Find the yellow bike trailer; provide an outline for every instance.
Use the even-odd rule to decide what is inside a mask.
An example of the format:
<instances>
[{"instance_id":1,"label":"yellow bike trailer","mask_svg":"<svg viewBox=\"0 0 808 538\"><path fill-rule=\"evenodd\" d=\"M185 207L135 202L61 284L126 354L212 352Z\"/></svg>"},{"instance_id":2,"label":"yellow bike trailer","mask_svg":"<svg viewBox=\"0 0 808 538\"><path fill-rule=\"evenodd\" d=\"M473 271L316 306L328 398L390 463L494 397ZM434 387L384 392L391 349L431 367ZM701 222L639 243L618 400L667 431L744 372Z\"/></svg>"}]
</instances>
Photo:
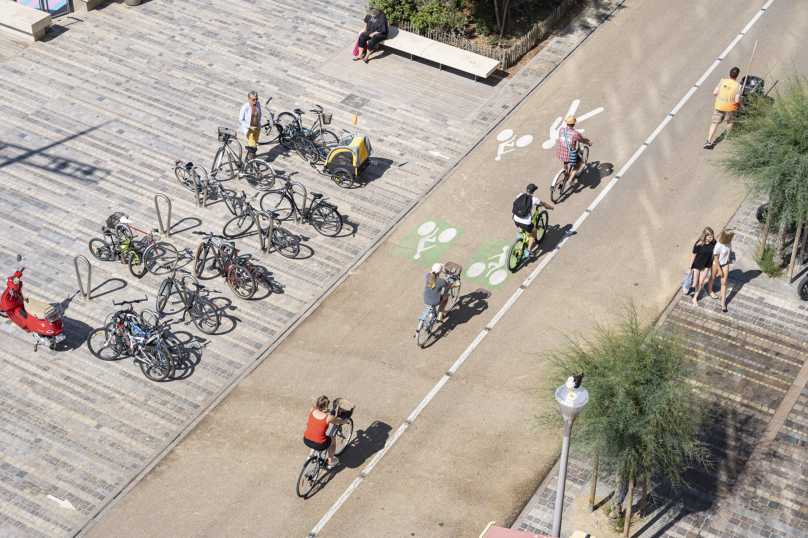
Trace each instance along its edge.
<instances>
[{"instance_id":1,"label":"yellow bike trailer","mask_svg":"<svg viewBox=\"0 0 808 538\"><path fill-rule=\"evenodd\" d=\"M338 185L343 188L350 188L354 182L371 163L370 158L372 151L370 141L366 135L359 133L354 133L344 136L338 146L332 149L325 160L324 169Z\"/></svg>"}]
</instances>

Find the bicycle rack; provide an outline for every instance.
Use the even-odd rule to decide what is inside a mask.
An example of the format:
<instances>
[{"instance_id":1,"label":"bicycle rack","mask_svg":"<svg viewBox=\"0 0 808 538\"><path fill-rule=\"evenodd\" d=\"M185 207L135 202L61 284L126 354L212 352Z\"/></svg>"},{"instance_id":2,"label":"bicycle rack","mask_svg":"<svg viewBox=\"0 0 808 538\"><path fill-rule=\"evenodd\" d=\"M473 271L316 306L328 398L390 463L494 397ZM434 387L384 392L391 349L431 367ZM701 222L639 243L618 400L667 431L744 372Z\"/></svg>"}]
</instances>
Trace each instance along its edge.
<instances>
[{"instance_id":1,"label":"bicycle rack","mask_svg":"<svg viewBox=\"0 0 808 538\"><path fill-rule=\"evenodd\" d=\"M197 294L198 292L199 283L196 277L192 274L186 274L181 277L180 281L183 286L183 292L185 299L185 303L187 304L189 303L189 299L188 295L187 286L185 286L185 279L189 277L197 287Z\"/></svg>"},{"instance_id":2,"label":"bicycle rack","mask_svg":"<svg viewBox=\"0 0 808 538\"><path fill-rule=\"evenodd\" d=\"M272 242L271 238L272 238L274 231L274 219L272 215L265 211L259 211L257 216L264 216L268 219L269 223L267 234L263 234L261 231L260 219L255 223L258 224L259 232L258 234L261 252L269 252Z\"/></svg>"},{"instance_id":3,"label":"bicycle rack","mask_svg":"<svg viewBox=\"0 0 808 538\"><path fill-rule=\"evenodd\" d=\"M303 218L302 216L305 212L307 200L307 191L304 185L298 182L291 183L292 187L291 192L292 196L295 196L294 187L296 185L300 186L303 191L302 194L303 199L302 204L299 212L294 212L295 220L295 224L303 224Z\"/></svg>"},{"instance_id":4,"label":"bicycle rack","mask_svg":"<svg viewBox=\"0 0 808 538\"><path fill-rule=\"evenodd\" d=\"M165 237L170 237L171 211L171 202L169 198L165 194L161 193L157 193L154 198L155 206L156 211L161 232ZM166 201L168 205L168 209L167 228L164 228L160 210L158 202L158 198L162 198Z\"/></svg>"},{"instance_id":5,"label":"bicycle rack","mask_svg":"<svg viewBox=\"0 0 808 538\"><path fill-rule=\"evenodd\" d=\"M74 265L78 282L79 289L83 300L91 301L91 283L92 267L88 259L82 255L76 255L74 258ZM80 271L78 261L83 260L87 266L88 272L86 294L84 289Z\"/></svg>"},{"instance_id":6,"label":"bicycle rack","mask_svg":"<svg viewBox=\"0 0 808 538\"><path fill-rule=\"evenodd\" d=\"M192 169L192 177L194 182L195 198L198 207L206 208L206 204L208 192L208 176L206 170L202 167L198 165L194 165ZM200 194L197 179L201 179L204 175L205 179L205 182L203 196L201 204L200 203ZM197 169L200 169L202 171L203 175L197 174Z\"/></svg>"}]
</instances>

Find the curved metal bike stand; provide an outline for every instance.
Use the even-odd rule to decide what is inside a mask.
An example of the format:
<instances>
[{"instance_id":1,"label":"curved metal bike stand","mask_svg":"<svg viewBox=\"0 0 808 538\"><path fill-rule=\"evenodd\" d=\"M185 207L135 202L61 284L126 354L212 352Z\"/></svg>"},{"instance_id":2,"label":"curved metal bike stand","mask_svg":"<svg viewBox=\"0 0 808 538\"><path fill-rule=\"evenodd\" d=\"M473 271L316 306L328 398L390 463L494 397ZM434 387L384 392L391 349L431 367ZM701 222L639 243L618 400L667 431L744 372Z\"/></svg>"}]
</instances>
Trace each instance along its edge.
<instances>
[{"instance_id":1,"label":"curved metal bike stand","mask_svg":"<svg viewBox=\"0 0 808 538\"><path fill-rule=\"evenodd\" d=\"M194 165L191 171L193 180L194 181L195 199L198 207L206 207L206 204L208 192L208 175L205 169L199 165ZM205 178L203 196L200 204L200 194L197 179L201 180L202 176ZM201 174L197 174L197 169L201 170Z\"/></svg>"},{"instance_id":2,"label":"curved metal bike stand","mask_svg":"<svg viewBox=\"0 0 808 538\"><path fill-rule=\"evenodd\" d=\"M258 225L259 231L258 236L259 234L260 248L261 252L269 252L272 243L272 239L274 231L274 220L275 220L271 214L265 211L258 211L257 216L264 216L269 222L268 233L263 235L259 220L255 223Z\"/></svg>"},{"instance_id":3,"label":"curved metal bike stand","mask_svg":"<svg viewBox=\"0 0 808 538\"><path fill-rule=\"evenodd\" d=\"M157 215L161 233L166 237L170 237L171 211L171 202L167 195L161 193L157 193L154 198L155 208ZM167 228L164 228L160 210L158 202L158 198L162 198L166 201L168 205L168 209Z\"/></svg>"},{"instance_id":4,"label":"curved metal bike stand","mask_svg":"<svg viewBox=\"0 0 808 538\"><path fill-rule=\"evenodd\" d=\"M91 301L91 282L92 266L87 258L82 255L76 255L74 258L74 265L78 282L79 289L83 300ZM83 260L87 266L88 272L86 294L83 284L79 267L78 260Z\"/></svg>"},{"instance_id":5,"label":"curved metal bike stand","mask_svg":"<svg viewBox=\"0 0 808 538\"><path fill-rule=\"evenodd\" d=\"M180 281L183 287L183 291L185 298L185 303L190 305L190 301L188 296L187 287L185 284L185 279L187 278L191 279L197 288L197 295L198 291L199 283L196 277L192 274L188 273L183 275Z\"/></svg>"},{"instance_id":6,"label":"curved metal bike stand","mask_svg":"<svg viewBox=\"0 0 808 538\"><path fill-rule=\"evenodd\" d=\"M294 213L295 219L295 224L302 224L303 220L302 214L305 212L307 200L307 189L301 183L297 182L293 182L291 192L291 193L294 198L294 186L296 185L300 186L303 191L302 194L303 199L302 203L303 204L299 207L300 211Z\"/></svg>"}]
</instances>

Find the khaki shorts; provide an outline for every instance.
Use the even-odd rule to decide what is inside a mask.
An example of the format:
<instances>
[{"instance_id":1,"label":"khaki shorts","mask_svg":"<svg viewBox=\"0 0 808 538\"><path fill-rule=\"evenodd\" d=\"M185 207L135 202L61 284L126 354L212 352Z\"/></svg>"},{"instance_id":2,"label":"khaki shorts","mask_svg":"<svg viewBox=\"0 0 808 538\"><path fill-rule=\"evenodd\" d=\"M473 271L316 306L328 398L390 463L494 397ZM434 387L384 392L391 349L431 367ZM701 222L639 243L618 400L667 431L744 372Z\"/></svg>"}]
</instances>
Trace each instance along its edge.
<instances>
[{"instance_id":1,"label":"khaki shorts","mask_svg":"<svg viewBox=\"0 0 808 538\"><path fill-rule=\"evenodd\" d=\"M260 129L254 129L250 128L246 134L247 142L247 147L257 148L257 145L260 134Z\"/></svg>"},{"instance_id":2,"label":"khaki shorts","mask_svg":"<svg viewBox=\"0 0 808 538\"><path fill-rule=\"evenodd\" d=\"M714 113L712 117L712 124L719 125L722 121L726 120L727 123L730 124L734 123L735 115L736 117L737 110L733 111L724 111L714 110Z\"/></svg>"}]
</instances>

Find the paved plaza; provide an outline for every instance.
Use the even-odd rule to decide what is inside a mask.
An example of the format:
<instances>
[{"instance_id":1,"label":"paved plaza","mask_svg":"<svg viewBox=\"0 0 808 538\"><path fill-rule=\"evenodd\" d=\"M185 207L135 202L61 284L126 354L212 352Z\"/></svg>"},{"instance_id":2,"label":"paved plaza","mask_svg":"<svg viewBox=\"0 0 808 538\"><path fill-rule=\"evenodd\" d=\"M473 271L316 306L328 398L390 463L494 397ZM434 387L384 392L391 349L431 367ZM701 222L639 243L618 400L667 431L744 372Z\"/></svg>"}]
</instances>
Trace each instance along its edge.
<instances>
[{"instance_id":1,"label":"paved plaza","mask_svg":"<svg viewBox=\"0 0 808 538\"><path fill-rule=\"evenodd\" d=\"M513 78L476 83L465 77L390 54L365 66L345 62L363 15L364 4L339 1L281 4L151 0L133 9L113 1L90 13L62 18L45 40L28 46L0 37L0 223L6 231L0 251L0 266L11 275L16 253L25 255L25 294L37 299L60 302L65 311L66 352L33 351L33 340L8 321L0 326L0 536L72 536L142 471L285 334L294 327L439 179L546 77L619 3L600 1ZM221 279L206 282L212 299L222 308L223 324L216 336L201 335L192 325L176 324L172 329L186 349L185 365L172 382L150 383L129 359L106 363L91 357L83 341L115 308L111 301L149 297L144 305L152 309L160 278L150 274L136 282L122 264L92 262L92 302L78 296L73 257L89 254L87 246L111 212L124 211L142 231L157 227L154 194L163 192L172 202L170 238L187 268L199 239L192 231L219 231L230 215L219 200L201 209L173 177L174 160L192 161L209 168L217 143L217 126L236 128L237 112L252 88L277 112L319 104L334 115L333 130L339 134L358 115L358 129L371 135L375 159L357 188L345 191L312 170L297 156L266 145L260 150L281 178L290 178L329 198L342 212L346 225L338 238L325 238L308 226L286 226L302 238L301 259L289 260L275 253L259 254L257 236L237 240L237 245L269 270L276 285L247 302L234 297ZM248 185L231 182L227 187L256 194ZM388 73L388 82L381 87L373 82ZM425 86L411 84L422 76Z\"/></svg>"},{"instance_id":2,"label":"paved plaza","mask_svg":"<svg viewBox=\"0 0 808 538\"><path fill-rule=\"evenodd\" d=\"M698 365L698 377L692 381L712 404L713 427L705 439L711 446L715 467L711 470L698 469L688 474L689 486L673 492L661 483L652 488L646 519L632 526L633 538L685 537L728 538L802 538L808 535L808 515L806 470L808 431L808 352L808 310L796 296L795 287L777 292L765 274L751 277L736 266L731 272L726 315L721 312L720 302L703 296L697 309L690 305L691 298L678 294L661 320L663 326L677 330L687 342ZM587 511L591 482L591 462L573 461L568 475L562 536L569 536L576 528L597 535L606 532ZM513 528L546 534L551 531L558 476L556 472L531 502ZM729 225L737 232L732 245L740 259L755 256L755 242L761 235L761 225L754 219L758 203L746 202ZM600 509L614 492L615 478L600 476L594 505ZM635 491L633 512L638 513L640 506L639 487Z\"/></svg>"}]
</instances>

